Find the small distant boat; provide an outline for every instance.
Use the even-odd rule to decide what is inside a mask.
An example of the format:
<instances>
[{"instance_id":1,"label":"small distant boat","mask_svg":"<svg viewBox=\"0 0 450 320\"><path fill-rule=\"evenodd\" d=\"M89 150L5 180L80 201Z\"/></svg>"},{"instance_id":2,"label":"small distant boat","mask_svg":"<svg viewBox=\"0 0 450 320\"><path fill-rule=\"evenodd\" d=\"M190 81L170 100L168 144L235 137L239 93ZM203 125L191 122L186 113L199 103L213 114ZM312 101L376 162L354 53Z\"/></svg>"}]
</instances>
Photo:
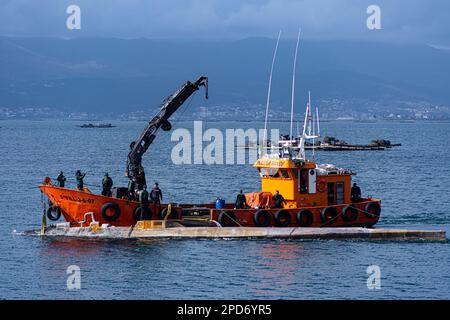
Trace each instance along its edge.
<instances>
[{"instance_id":1,"label":"small distant boat","mask_svg":"<svg viewBox=\"0 0 450 320\"><path fill-rule=\"evenodd\" d=\"M88 123L90 124L85 124L78 126L81 128L111 128L116 127L110 123L106 124L96 124Z\"/></svg>"}]
</instances>

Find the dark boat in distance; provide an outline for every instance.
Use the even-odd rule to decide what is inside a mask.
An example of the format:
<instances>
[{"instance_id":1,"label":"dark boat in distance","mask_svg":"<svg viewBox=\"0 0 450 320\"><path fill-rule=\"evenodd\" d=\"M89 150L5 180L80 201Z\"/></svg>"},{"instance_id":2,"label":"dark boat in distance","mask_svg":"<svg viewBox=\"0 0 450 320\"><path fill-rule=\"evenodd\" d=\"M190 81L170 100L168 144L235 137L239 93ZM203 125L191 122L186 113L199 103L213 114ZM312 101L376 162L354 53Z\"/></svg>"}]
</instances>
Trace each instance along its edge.
<instances>
[{"instance_id":1,"label":"dark boat in distance","mask_svg":"<svg viewBox=\"0 0 450 320\"><path fill-rule=\"evenodd\" d=\"M350 144L345 141L337 139L333 137L325 136L323 140L317 140L313 142L307 141L304 142L304 150L329 151L364 151L383 150L401 146L401 144L397 143L393 144L388 140L381 139L373 140L368 144ZM278 148L282 149L283 146L287 141L291 143L293 149L298 148L301 139L297 137L291 140L289 135L281 135L278 144ZM256 149L260 147L257 144L252 142L248 142L243 146L238 146L235 148ZM270 141L267 142L267 147L274 149L274 143Z\"/></svg>"},{"instance_id":2,"label":"dark boat in distance","mask_svg":"<svg viewBox=\"0 0 450 320\"><path fill-rule=\"evenodd\" d=\"M330 151L346 151L369 150L383 150L388 149L394 147L398 147L402 145L398 143L396 144L391 143L391 141L382 139L373 140L368 144L350 144L343 140L339 140L334 137L325 136L322 141L319 140L313 144L309 142L305 147L308 151L313 149L317 150Z\"/></svg>"},{"instance_id":3,"label":"dark boat in distance","mask_svg":"<svg viewBox=\"0 0 450 320\"><path fill-rule=\"evenodd\" d=\"M88 123L90 124L85 124L78 126L81 128L110 128L117 127L110 123L106 124L98 124Z\"/></svg>"}]
</instances>

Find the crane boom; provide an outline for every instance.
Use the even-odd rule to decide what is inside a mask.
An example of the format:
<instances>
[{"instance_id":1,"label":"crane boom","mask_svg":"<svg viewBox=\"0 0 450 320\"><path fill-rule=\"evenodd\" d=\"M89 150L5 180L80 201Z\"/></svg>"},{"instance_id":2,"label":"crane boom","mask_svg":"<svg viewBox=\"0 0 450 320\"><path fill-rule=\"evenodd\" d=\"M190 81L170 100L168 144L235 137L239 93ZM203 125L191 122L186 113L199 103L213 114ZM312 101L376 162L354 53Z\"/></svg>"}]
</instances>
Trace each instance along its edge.
<instances>
[{"instance_id":1,"label":"crane boom","mask_svg":"<svg viewBox=\"0 0 450 320\"><path fill-rule=\"evenodd\" d=\"M191 95L198 90L201 86L205 86L205 98L208 99L208 78L204 76L200 76L194 83L188 81L184 84L174 93L163 101L158 112L149 122L136 141L131 142L127 162L127 176L134 182L136 187L140 190L146 183L145 174L142 165L142 157L152 143L156 136L156 133L160 127L165 131L170 131L172 127L171 123L168 120Z\"/></svg>"}]
</instances>

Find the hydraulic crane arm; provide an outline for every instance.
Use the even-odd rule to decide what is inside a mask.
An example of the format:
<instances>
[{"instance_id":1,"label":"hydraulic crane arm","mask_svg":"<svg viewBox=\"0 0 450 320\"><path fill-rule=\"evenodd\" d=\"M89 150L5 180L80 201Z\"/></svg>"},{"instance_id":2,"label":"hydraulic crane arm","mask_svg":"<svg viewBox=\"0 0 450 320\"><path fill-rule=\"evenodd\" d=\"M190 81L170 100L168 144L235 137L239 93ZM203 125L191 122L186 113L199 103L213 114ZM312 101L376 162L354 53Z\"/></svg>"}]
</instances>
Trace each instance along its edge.
<instances>
[{"instance_id":1,"label":"hydraulic crane arm","mask_svg":"<svg viewBox=\"0 0 450 320\"><path fill-rule=\"evenodd\" d=\"M146 127L137 140L132 142L130 145L130 151L128 155L127 168L127 174L130 180L134 181L137 188L140 189L146 184L144 170L141 163L142 161L142 156L147 150L156 136L157 129L161 128L165 131L169 131L172 127L170 122L168 120L192 94L198 90L201 86L205 86L205 96L208 100L208 77L203 76L193 83L188 81L174 93L162 102L160 109L156 115L151 119Z\"/></svg>"}]
</instances>

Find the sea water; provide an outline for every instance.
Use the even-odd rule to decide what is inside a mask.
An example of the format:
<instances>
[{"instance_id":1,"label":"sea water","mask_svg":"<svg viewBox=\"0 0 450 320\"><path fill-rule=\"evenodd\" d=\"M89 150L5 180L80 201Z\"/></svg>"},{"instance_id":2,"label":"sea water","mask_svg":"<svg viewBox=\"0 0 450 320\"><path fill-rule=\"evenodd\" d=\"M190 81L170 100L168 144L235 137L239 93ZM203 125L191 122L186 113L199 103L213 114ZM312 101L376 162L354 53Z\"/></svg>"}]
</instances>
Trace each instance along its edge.
<instances>
[{"instance_id":1,"label":"sea water","mask_svg":"<svg viewBox=\"0 0 450 320\"><path fill-rule=\"evenodd\" d=\"M272 299L450 299L450 242L396 241L292 240L181 240L103 241L41 238L21 235L21 231L40 228L42 213L40 193L36 187L46 176L56 177L61 169L72 182L76 169L87 171L85 182L93 192L99 193L102 176L107 171L117 185L126 186L125 167L129 144L144 128L145 122L114 122L115 128L97 129L84 129L77 127L82 122L62 121L0 121L0 205L1 209L0 238L0 298L15 299ZM450 122L370 122L332 121L321 123L321 134L334 136L352 143L367 143L373 139L388 139L403 146L383 151L315 152L318 163L331 163L353 170L358 174L352 178L361 186L362 194L382 198L382 215L377 227L432 228L450 231ZM143 162L149 184L158 180L166 202L213 203L218 196L232 203L240 189L249 192L260 189L260 180L256 169L249 165L174 165L171 160L171 151L177 142L171 141L171 133L161 131L144 157ZM224 132L228 128L262 128L262 122L208 122L204 128L218 128ZM69 266L79 266L80 284L79 289L68 286ZM371 265L379 267L379 289L370 286L368 269ZM284 133L289 133L289 123L272 123ZM192 128L192 122L174 122L174 128Z\"/></svg>"}]
</instances>

